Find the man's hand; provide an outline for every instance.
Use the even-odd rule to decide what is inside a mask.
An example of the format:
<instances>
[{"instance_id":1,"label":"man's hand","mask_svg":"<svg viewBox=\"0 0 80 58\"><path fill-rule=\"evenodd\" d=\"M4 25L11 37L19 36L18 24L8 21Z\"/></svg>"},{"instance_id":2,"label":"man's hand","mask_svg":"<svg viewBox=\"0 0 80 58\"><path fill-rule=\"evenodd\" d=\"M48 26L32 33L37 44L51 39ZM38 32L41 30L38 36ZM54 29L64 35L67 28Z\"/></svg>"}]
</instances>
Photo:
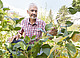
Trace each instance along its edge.
<instances>
[{"instance_id":1,"label":"man's hand","mask_svg":"<svg viewBox=\"0 0 80 58\"><path fill-rule=\"evenodd\" d=\"M8 37L8 42L10 42L10 43L17 37L14 36L9 38Z\"/></svg>"},{"instance_id":2,"label":"man's hand","mask_svg":"<svg viewBox=\"0 0 80 58\"><path fill-rule=\"evenodd\" d=\"M8 40L10 43L16 38L17 41L21 36L22 35L18 34L12 37L8 38Z\"/></svg>"},{"instance_id":3,"label":"man's hand","mask_svg":"<svg viewBox=\"0 0 80 58\"><path fill-rule=\"evenodd\" d=\"M48 33L54 36L58 35L57 34L57 29L53 28L52 28L50 32Z\"/></svg>"},{"instance_id":4,"label":"man's hand","mask_svg":"<svg viewBox=\"0 0 80 58\"><path fill-rule=\"evenodd\" d=\"M57 34L57 29L53 28L52 28L49 33L50 34L54 36L58 35ZM48 38L51 40L53 38Z\"/></svg>"}]
</instances>

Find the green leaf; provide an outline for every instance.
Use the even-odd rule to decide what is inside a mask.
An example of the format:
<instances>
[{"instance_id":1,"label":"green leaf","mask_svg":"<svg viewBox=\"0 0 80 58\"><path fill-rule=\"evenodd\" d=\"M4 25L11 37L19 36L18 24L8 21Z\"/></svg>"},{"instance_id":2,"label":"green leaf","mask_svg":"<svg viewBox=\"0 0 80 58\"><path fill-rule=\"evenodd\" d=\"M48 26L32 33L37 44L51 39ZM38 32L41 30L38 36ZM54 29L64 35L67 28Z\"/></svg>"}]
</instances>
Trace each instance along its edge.
<instances>
[{"instance_id":1,"label":"green leaf","mask_svg":"<svg viewBox=\"0 0 80 58\"><path fill-rule=\"evenodd\" d=\"M45 28L46 31L49 31L53 25L54 24L50 23L46 25Z\"/></svg>"},{"instance_id":2,"label":"green leaf","mask_svg":"<svg viewBox=\"0 0 80 58\"><path fill-rule=\"evenodd\" d=\"M70 7L68 8L70 13L73 14L75 14L77 11L77 9Z\"/></svg>"},{"instance_id":3,"label":"green leaf","mask_svg":"<svg viewBox=\"0 0 80 58\"><path fill-rule=\"evenodd\" d=\"M68 51L69 58L71 58L71 55Z\"/></svg>"},{"instance_id":4,"label":"green leaf","mask_svg":"<svg viewBox=\"0 0 80 58\"><path fill-rule=\"evenodd\" d=\"M7 27L7 21L3 21L5 22L2 22L2 27L5 28Z\"/></svg>"},{"instance_id":5,"label":"green leaf","mask_svg":"<svg viewBox=\"0 0 80 58\"><path fill-rule=\"evenodd\" d=\"M23 17L21 18L16 20L16 24L23 20L25 18Z\"/></svg>"},{"instance_id":6,"label":"green leaf","mask_svg":"<svg viewBox=\"0 0 80 58\"><path fill-rule=\"evenodd\" d=\"M67 36L68 34L67 30L65 28L64 36Z\"/></svg>"},{"instance_id":7,"label":"green leaf","mask_svg":"<svg viewBox=\"0 0 80 58\"><path fill-rule=\"evenodd\" d=\"M0 55L2 55L2 50L0 50Z\"/></svg>"},{"instance_id":8,"label":"green leaf","mask_svg":"<svg viewBox=\"0 0 80 58\"><path fill-rule=\"evenodd\" d=\"M65 23L67 26L68 27L72 26L73 24L74 23L70 21L66 21L66 23Z\"/></svg>"},{"instance_id":9,"label":"green leaf","mask_svg":"<svg viewBox=\"0 0 80 58\"><path fill-rule=\"evenodd\" d=\"M60 42L58 42L57 45L61 45L62 47L63 43L62 41Z\"/></svg>"},{"instance_id":10,"label":"green leaf","mask_svg":"<svg viewBox=\"0 0 80 58\"><path fill-rule=\"evenodd\" d=\"M37 58L47 58L47 55L45 53L41 53L43 54L37 56Z\"/></svg>"},{"instance_id":11,"label":"green leaf","mask_svg":"<svg viewBox=\"0 0 80 58\"><path fill-rule=\"evenodd\" d=\"M41 39L40 40L40 41L45 42L50 38L48 36L47 38Z\"/></svg>"},{"instance_id":12,"label":"green leaf","mask_svg":"<svg viewBox=\"0 0 80 58\"><path fill-rule=\"evenodd\" d=\"M1 0L0 1L0 8L3 8L3 4Z\"/></svg>"},{"instance_id":13,"label":"green leaf","mask_svg":"<svg viewBox=\"0 0 80 58\"><path fill-rule=\"evenodd\" d=\"M23 55L19 55L21 56L18 56L18 58L27 58Z\"/></svg>"},{"instance_id":14,"label":"green leaf","mask_svg":"<svg viewBox=\"0 0 80 58\"><path fill-rule=\"evenodd\" d=\"M8 8L3 8L4 11L9 10L11 9Z\"/></svg>"},{"instance_id":15,"label":"green leaf","mask_svg":"<svg viewBox=\"0 0 80 58\"><path fill-rule=\"evenodd\" d=\"M18 42L18 45L19 43L22 50L26 50L26 47L24 43L22 42Z\"/></svg>"},{"instance_id":16,"label":"green leaf","mask_svg":"<svg viewBox=\"0 0 80 58\"><path fill-rule=\"evenodd\" d=\"M30 39L27 35L24 40L26 44L27 43L31 40Z\"/></svg>"},{"instance_id":17,"label":"green leaf","mask_svg":"<svg viewBox=\"0 0 80 58\"><path fill-rule=\"evenodd\" d=\"M33 57L36 58L37 54L40 52L41 46L43 44L38 43L34 45L31 49L31 50L33 53Z\"/></svg>"},{"instance_id":18,"label":"green leaf","mask_svg":"<svg viewBox=\"0 0 80 58\"><path fill-rule=\"evenodd\" d=\"M76 53L76 49L75 45L71 43L68 43L64 46L67 47L68 50L73 52Z\"/></svg>"},{"instance_id":19,"label":"green leaf","mask_svg":"<svg viewBox=\"0 0 80 58\"><path fill-rule=\"evenodd\" d=\"M23 35L20 39L24 39Z\"/></svg>"},{"instance_id":20,"label":"green leaf","mask_svg":"<svg viewBox=\"0 0 80 58\"><path fill-rule=\"evenodd\" d=\"M64 33L65 31L65 29L63 28L61 28L61 32Z\"/></svg>"},{"instance_id":21,"label":"green leaf","mask_svg":"<svg viewBox=\"0 0 80 58\"><path fill-rule=\"evenodd\" d=\"M50 48L49 48L42 49L43 52L48 56L50 52Z\"/></svg>"},{"instance_id":22,"label":"green leaf","mask_svg":"<svg viewBox=\"0 0 80 58\"><path fill-rule=\"evenodd\" d=\"M9 25L9 29L12 30L14 29L13 25Z\"/></svg>"},{"instance_id":23,"label":"green leaf","mask_svg":"<svg viewBox=\"0 0 80 58\"><path fill-rule=\"evenodd\" d=\"M48 57L50 53L50 48L46 48L41 50L47 55ZM50 58L53 58L53 56L51 52Z\"/></svg>"},{"instance_id":24,"label":"green leaf","mask_svg":"<svg viewBox=\"0 0 80 58\"><path fill-rule=\"evenodd\" d=\"M17 49L15 48L20 48L21 47L20 44L16 43L18 44L16 44L13 46L13 50Z\"/></svg>"},{"instance_id":25,"label":"green leaf","mask_svg":"<svg viewBox=\"0 0 80 58\"><path fill-rule=\"evenodd\" d=\"M33 35L31 39L35 39L36 35Z\"/></svg>"},{"instance_id":26,"label":"green leaf","mask_svg":"<svg viewBox=\"0 0 80 58\"><path fill-rule=\"evenodd\" d=\"M44 44L43 46L42 44L42 49L45 48L50 48L50 45L48 44Z\"/></svg>"},{"instance_id":27,"label":"green leaf","mask_svg":"<svg viewBox=\"0 0 80 58\"><path fill-rule=\"evenodd\" d=\"M15 27L15 28L13 29L17 31L21 29L21 27Z\"/></svg>"}]
</instances>

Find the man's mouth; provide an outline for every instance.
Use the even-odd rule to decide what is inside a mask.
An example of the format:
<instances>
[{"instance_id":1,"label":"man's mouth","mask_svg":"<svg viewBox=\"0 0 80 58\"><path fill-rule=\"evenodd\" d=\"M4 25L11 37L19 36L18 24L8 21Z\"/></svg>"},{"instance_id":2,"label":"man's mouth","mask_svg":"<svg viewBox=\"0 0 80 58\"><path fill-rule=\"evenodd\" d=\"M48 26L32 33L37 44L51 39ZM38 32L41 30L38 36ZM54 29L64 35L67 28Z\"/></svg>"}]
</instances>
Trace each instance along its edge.
<instances>
[{"instance_id":1,"label":"man's mouth","mask_svg":"<svg viewBox=\"0 0 80 58\"><path fill-rule=\"evenodd\" d=\"M35 17L38 16L34 14L30 15Z\"/></svg>"}]
</instances>

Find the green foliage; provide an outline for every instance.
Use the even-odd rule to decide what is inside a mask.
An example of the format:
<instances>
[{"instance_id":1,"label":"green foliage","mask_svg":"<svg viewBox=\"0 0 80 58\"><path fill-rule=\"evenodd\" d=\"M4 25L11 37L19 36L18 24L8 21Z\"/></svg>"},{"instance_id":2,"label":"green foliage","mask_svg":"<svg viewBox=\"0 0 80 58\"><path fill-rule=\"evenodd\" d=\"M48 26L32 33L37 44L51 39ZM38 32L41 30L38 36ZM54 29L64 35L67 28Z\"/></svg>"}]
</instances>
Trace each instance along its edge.
<instances>
[{"instance_id":1,"label":"green foliage","mask_svg":"<svg viewBox=\"0 0 80 58\"><path fill-rule=\"evenodd\" d=\"M77 3L76 0L73 0L74 3L71 5L74 6L67 9L68 8L64 6L60 9L57 17L60 20L57 22L62 23L66 24L63 26L61 26L60 25L56 28L62 28L58 30L58 34L57 34L55 39L55 36L50 35L48 32L46 32L39 28L38 29L42 31L46 35L42 36L42 38L39 38L40 40L36 42L35 39L36 35L35 35L31 37L26 36L25 38L23 37L22 37L24 40L24 42L20 41L22 42L14 43L6 43L7 38L14 35L12 34L14 33L21 29L21 27L18 27L17 24L19 24L24 18L25 17L19 18L18 17L16 13L13 14L14 17L10 17L9 14L9 13L5 12L11 10L8 8L3 8L3 4L1 0L0 1L0 22L1 20L0 27L1 25L0 30L0 56L5 56L5 58L9 58L10 54L7 50L8 49L12 54L13 58L52 58L57 57L57 58L59 57L60 58L60 56L66 56L70 58L76 57L80 57L77 55L80 55L80 53L76 52L78 51L80 51L79 48L80 50L80 47L75 45L72 39L72 38L76 32L78 35L80 32L78 31L68 31L67 28L73 25L73 22L67 20L71 20L71 18L70 17L66 17L67 14L68 16L68 14L67 10L70 9L68 10L72 13L70 14L75 14L76 12L80 10L78 6L79 6L80 3L79 2L80 0L77 0ZM48 23L48 20L50 20L49 23L50 24L46 24L45 29L46 31L50 31L52 28L53 26L52 19L53 21L52 12L50 9L49 15L50 16L46 18L46 16L43 16L42 18L45 22L45 19L48 19L46 22ZM32 40L33 42L34 40L34 44L26 44L28 43ZM39 55L36 54L40 53L41 49L42 49L43 52ZM51 37L53 38L50 42L49 38ZM31 47L31 49L27 50L30 45ZM4 31L5 34L1 33ZM11 32L13 33L10 33Z\"/></svg>"},{"instance_id":2,"label":"green foliage","mask_svg":"<svg viewBox=\"0 0 80 58\"><path fill-rule=\"evenodd\" d=\"M1 0L0 1L0 9L3 8L3 4Z\"/></svg>"},{"instance_id":3,"label":"green foliage","mask_svg":"<svg viewBox=\"0 0 80 58\"><path fill-rule=\"evenodd\" d=\"M26 44L27 43L31 40L30 39L27 35L24 40Z\"/></svg>"},{"instance_id":4,"label":"green foliage","mask_svg":"<svg viewBox=\"0 0 80 58\"><path fill-rule=\"evenodd\" d=\"M73 14L77 14L75 13L80 12L80 0L73 0L72 5L73 6L68 8L70 13Z\"/></svg>"},{"instance_id":5,"label":"green foliage","mask_svg":"<svg viewBox=\"0 0 80 58\"><path fill-rule=\"evenodd\" d=\"M4 11L9 10L11 9L8 8L3 8Z\"/></svg>"},{"instance_id":6,"label":"green foliage","mask_svg":"<svg viewBox=\"0 0 80 58\"><path fill-rule=\"evenodd\" d=\"M56 19L58 20L58 24L61 26L61 25L65 25L65 22L71 20L71 17L66 15L69 15L68 10L68 9L65 5L60 8L58 13L57 14Z\"/></svg>"},{"instance_id":7,"label":"green foliage","mask_svg":"<svg viewBox=\"0 0 80 58\"><path fill-rule=\"evenodd\" d=\"M53 25L54 24L50 23L46 25L45 28L46 31L49 31Z\"/></svg>"},{"instance_id":8,"label":"green foliage","mask_svg":"<svg viewBox=\"0 0 80 58\"><path fill-rule=\"evenodd\" d=\"M65 23L67 26L68 27L72 26L73 22L69 21L65 21L67 22Z\"/></svg>"},{"instance_id":9,"label":"green foliage","mask_svg":"<svg viewBox=\"0 0 80 58\"><path fill-rule=\"evenodd\" d=\"M71 43L67 43L65 46L67 47L68 51L72 51L72 52L76 53L76 49L75 45L74 45Z\"/></svg>"}]
</instances>

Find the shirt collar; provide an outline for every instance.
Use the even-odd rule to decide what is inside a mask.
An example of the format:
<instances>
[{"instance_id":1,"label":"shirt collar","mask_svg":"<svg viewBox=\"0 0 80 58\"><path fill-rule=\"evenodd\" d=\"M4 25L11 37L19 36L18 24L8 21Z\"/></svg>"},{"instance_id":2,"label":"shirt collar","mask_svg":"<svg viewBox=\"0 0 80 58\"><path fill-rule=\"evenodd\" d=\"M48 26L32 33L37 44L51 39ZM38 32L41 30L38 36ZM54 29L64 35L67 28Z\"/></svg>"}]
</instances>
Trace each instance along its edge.
<instances>
[{"instance_id":1,"label":"shirt collar","mask_svg":"<svg viewBox=\"0 0 80 58\"><path fill-rule=\"evenodd\" d=\"M38 18L36 18L36 22L32 25L37 25L38 23ZM28 20L28 24L31 24L29 20L29 17Z\"/></svg>"}]
</instances>

